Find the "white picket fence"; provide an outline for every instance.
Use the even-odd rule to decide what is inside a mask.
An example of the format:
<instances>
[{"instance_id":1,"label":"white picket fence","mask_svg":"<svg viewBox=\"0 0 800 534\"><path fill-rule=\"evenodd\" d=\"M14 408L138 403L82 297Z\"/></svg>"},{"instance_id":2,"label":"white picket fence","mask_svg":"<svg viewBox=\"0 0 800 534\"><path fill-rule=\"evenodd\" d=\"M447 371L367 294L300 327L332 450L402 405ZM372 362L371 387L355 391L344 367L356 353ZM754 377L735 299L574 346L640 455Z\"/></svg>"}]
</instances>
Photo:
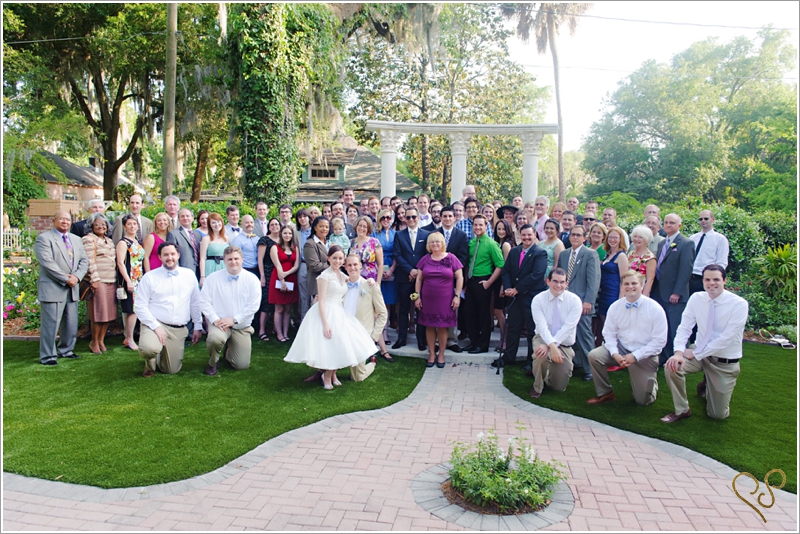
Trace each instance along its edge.
<instances>
[{"instance_id":1,"label":"white picket fence","mask_svg":"<svg viewBox=\"0 0 800 534\"><path fill-rule=\"evenodd\" d=\"M22 239L25 234L20 228L10 228L8 229L4 229L2 235L2 244L3 250L20 251L22 248Z\"/></svg>"}]
</instances>

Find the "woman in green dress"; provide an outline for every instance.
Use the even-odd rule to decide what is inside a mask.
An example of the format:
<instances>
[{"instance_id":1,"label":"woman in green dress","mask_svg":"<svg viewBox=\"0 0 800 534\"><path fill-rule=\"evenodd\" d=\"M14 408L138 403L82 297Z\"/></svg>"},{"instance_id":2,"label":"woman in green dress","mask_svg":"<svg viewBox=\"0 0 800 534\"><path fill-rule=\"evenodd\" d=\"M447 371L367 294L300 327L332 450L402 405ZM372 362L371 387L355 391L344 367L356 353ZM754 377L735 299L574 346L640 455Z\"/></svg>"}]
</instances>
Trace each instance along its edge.
<instances>
[{"instance_id":1,"label":"woman in green dress","mask_svg":"<svg viewBox=\"0 0 800 534\"><path fill-rule=\"evenodd\" d=\"M206 277L214 272L225 269L223 258L224 249L229 245L229 238L225 235L224 224L222 218L219 214L211 213L208 219L209 231L208 235L203 238L200 245L200 285L203 285Z\"/></svg>"}]
</instances>

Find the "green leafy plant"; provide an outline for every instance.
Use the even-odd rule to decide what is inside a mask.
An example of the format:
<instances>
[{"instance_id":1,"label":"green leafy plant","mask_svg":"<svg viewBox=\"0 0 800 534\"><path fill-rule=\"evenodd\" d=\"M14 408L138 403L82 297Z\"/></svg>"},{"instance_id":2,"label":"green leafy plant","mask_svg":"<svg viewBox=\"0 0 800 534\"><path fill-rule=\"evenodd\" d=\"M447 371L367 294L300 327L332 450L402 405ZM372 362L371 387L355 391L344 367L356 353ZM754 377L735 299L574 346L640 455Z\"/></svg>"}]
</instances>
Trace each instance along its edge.
<instances>
[{"instance_id":1,"label":"green leafy plant","mask_svg":"<svg viewBox=\"0 0 800 534\"><path fill-rule=\"evenodd\" d=\"M794 300L796 296L797 284L797 250L795 246L787 244L781 247L770 248L764 256L755 259L753 263L756 270L755 279L764 284L767 294L782 300Z\"/></svg>"},{"instance_id":2,"label":"green leafy plant","mask_svg":"<svg viewBox=\"0 0 800 534\"><path fill-rule=\"evenodd\" d=\"M770 210L759 210L752 214L753 220L758 224L767 247L777 247L787 244L797 244L797 217L795 213L788 213L780 211Z\"/></svg>"},{"instance_id":3,"label":"green leafy plant","mask_svg":"<svg viewBox=\"0 0 800 534\"><path fill-rule=\"evenodd\" d=\"M783 325L776 328L774 334L781 335L785 337L792 343L797 343L797 325Z\"/></svg>"},{"instance_id":4,"label":"green leafy plant","mask_svg":"<svg viewBox=\"0 0 800 534\"><path fill-rule=\"evenodd\" d=\"M460 442L456 443L451 456L452 467L449 473L452 488L463 495L466 500L480 506L494 505L504 512L511 512L521 509L526 505L535 508L546 504L552 494L553 486L560 480L566 480L566 474L562 471L563 465L558 462L546 462L540 459L531 446L524 444L525 438L510 437L507 449L502 449L499 445L497 436L492 428L485 433L479 433L477 442L474 446Z\"/></svg>"}]
</instances>

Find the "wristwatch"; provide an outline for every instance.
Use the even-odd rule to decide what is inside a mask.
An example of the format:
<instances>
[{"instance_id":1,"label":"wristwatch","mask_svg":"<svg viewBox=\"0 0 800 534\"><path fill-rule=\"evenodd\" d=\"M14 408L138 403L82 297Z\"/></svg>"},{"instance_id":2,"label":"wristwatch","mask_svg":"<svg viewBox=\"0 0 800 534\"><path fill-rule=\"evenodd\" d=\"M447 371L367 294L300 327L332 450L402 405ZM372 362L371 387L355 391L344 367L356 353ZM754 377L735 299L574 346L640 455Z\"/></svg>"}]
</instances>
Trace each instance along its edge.
<instances>
[{"instance_id":1,"label":"wristwatch","mask_svg":"<svg viewBox=\"0 0 800 534\"><path fill-rule=\"evenodd\" d=\"M239 323L237 319L233 318L233 321L234 325L238 325Z\"/></svg>"}]
</instances>

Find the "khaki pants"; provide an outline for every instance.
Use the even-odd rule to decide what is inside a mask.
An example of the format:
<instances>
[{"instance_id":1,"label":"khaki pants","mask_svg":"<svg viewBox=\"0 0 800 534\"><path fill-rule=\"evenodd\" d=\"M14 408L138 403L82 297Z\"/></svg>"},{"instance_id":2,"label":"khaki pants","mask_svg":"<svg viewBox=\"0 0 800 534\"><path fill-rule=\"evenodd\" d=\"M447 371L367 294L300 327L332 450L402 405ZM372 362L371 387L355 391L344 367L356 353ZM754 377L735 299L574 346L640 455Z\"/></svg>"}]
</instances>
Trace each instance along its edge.
<instances>
[{"instance_id":1,"label":"khaki pants","mask_svg":"<svg viewBox=\"0 0 800 534\"><path fill-rule=\"evenodd\" d=\"M174 374L180 372L184 353L184 344L188 331L185 326L177 328L160 323L167 335L166 342L162 345L154 331L149 327L143 324L141 325L138 351L140 356L145 359L147 368L153 371L157 369L166 374Z\"/></svg>"},{"instance_id":2,"label":"khaki pants","mask_svg":"<svg viewBox=\"0 0 800 534\"><path fill-rule=\"evenodd\" d=\"M209 357L208 366L216 366L219 359L219 353L227 342L227 349L225 353L225 358L235 370L243 370L249 368L251 357L251 335L255 332L253 328L249 326L243 329L236 330L230 327L227 331L223 331L213 324L210 324L206 342Z\"/></svg>"},{"instance_id":3,"label":"khaki pants","mask_svg":"<svg viewBox=\"0 0 800 534\"><path fill-rule=\"evenodd\" d=\"M369 363L362 362L357 365L350 367L351 379L356 382L360 382L363 381L371 375L374 371L376 364L371 362Z\"/></svg>"},{"instance_id":4,"label":"khaki pants","mask_svg":"<svg viewBox=\"0 0 800 534\"><path fill-rule=\"evenodd\" d=\"M550 388L557 391L565 391L565 390L572 375L574 352L571 347L559 347L561 353L564 359L560 364L555 363L550 360L549 352L545 358L538 358L534 353L533 362L534 388L540 394L546 385ZM533 348L534 352L538 346L545 343L538 334L533 339Z\"/></svg>"},{"instance_id":5,"label":"khaki pants","mask_svg":"<svg viewBox=\"0 0 800 534\"><path fill-rule=\"evenodd\" d=\"M656 401L658 388L657 380L658 362L658 356L654 355L637 361L627 368L635 402L640 405L647 406ZM601 345L590 352L588 358L592 371L595 388L598 398L612 391L612 387L609 379L608 366L618 365L616 361L605 347ZM623 356L631 352L619 345L619 354Z\"/></svg>"},{"instance_id":6,"label":"khaki pants","mask_svg":"<svg viewBox=\"0 0 800 534\"><path fill-rule=\"evenodd\" d=\"M714 357L708 357L698 361L697 359L685 360L681 371L673 372L665 367L666 380L671 392L676 414L685 413L689 408L684 375L704 371L707 384L706 394L707 406L707 414L713 419L726 419L730 413L729 406L730 400L740 369L739 363L718 363Z\"/></svg>"}]
</instances>

